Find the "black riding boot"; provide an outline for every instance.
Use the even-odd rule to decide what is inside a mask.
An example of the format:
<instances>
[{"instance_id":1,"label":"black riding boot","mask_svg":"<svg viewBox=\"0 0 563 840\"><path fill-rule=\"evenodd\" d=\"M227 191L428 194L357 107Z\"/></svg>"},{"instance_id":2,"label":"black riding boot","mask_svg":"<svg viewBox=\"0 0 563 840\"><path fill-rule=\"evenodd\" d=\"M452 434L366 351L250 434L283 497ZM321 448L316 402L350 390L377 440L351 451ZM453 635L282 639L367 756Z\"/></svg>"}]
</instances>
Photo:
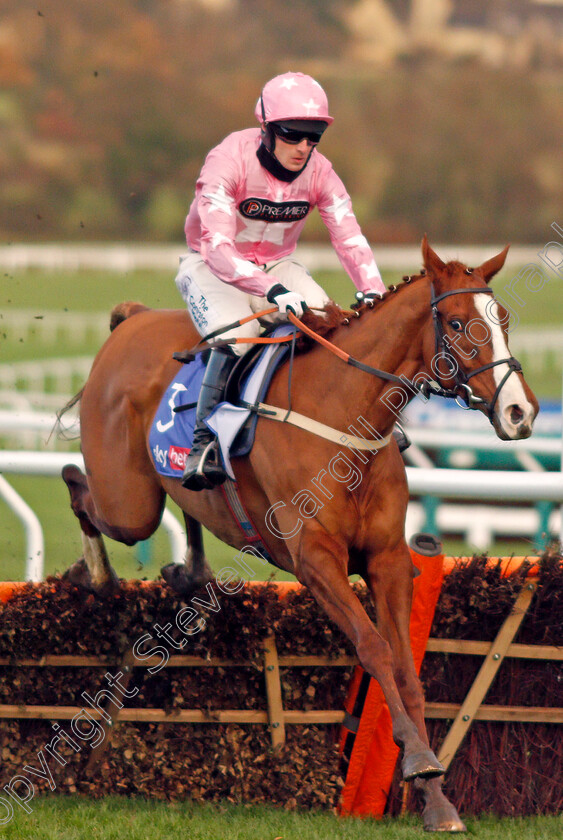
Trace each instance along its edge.
<instances>
[{"instance_id":1,"label":"black riding boot","mask_svg":"<svg viewBox=\"0 0 563 840\"><path fill-rule=\"evenodd\" d=\"M411 445L411 441L402 426L396 421L395 426L393 431L393 435L399 447L399 450L401 453L407 449Z\"/></svg>"},{"instance_id":2,"label":"black riding boot","mask_svg":"<svg viewBox=\"0 0 563 840\"><path fill-rule=\"evenodd\" d=\"M212 350L205 372L198 401L192 447L186 461L182 482L183 487L195 491L210 489L223 483L227 477L222 465L218 443L212 431L207 427L205 420L220 400L230 372L237 358L229 349L221 349Z\"/></svg>"}]
</instances>

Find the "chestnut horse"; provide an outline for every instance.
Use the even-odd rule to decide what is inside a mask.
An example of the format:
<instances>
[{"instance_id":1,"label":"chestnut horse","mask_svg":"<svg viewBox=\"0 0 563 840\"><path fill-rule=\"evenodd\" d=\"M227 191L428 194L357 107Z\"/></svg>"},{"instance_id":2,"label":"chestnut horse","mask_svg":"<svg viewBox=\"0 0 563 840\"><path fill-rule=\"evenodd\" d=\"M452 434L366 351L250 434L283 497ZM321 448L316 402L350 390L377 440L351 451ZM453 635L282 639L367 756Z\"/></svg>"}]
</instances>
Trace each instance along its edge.
<instances>
[{"instance_id":1,"label":"chestnut horse","mask_svg":"<svg viewBox=\"0 0 563 840\"><path fill-rule=\"evenodd\" d=\"M409 495L404 465L395 441L368 455L356 445L345 446L289 424L260 417L251 454L232 461L245 506L277 566L295 574L355 646L360 663L380 683L391 714L394 740L402 749L402 777L413 780L424 796L424 824L428 830L464 831L463 823L441 790L442 767L429 747L425 726L423 692L413 664L409 636L413 565L403 532ZM393 432L400 393L403 404L417 394L440 390L486 413L499 438L515 440L530 436L538 405L507 345L504 310L495 302L488 284L504 263L508 249L473 270L458 262L444 263L423 239L424 271L389 291L381 301L346 314L339 309L339 322L327 336L350 366L318 343L293 359L291 409L335 428L346 442L345 429L356 435L363 418L383 437ZM90 574L90 585L101 592L111 581L112 572L103 548L102 534L130 545L151 535L160 522L167 493L184 512L190 543L187 564L193 587L207 583L210 573L203 554L199 522L238 551L246 544L219 490L193 492L182 488L180 480L161 477L154 468L148 445L149 430L163 392L179 369L172 353L195 345L200 339L185 310L150 310L138 304L125 304L113 311L117 325L98 354L80 397L81 440L87 476L72 466L62 471L82 530L85 554L80 566ZM376 607L377 628L372 624L347 578L356 572L365 579ZM285 409L288 405L288 364L274 374L266 402ZM356 479L345 483L337 470L324 469L339 456ZM300 507L303 488L315 487Z\"/></svg>"}]
</instances>

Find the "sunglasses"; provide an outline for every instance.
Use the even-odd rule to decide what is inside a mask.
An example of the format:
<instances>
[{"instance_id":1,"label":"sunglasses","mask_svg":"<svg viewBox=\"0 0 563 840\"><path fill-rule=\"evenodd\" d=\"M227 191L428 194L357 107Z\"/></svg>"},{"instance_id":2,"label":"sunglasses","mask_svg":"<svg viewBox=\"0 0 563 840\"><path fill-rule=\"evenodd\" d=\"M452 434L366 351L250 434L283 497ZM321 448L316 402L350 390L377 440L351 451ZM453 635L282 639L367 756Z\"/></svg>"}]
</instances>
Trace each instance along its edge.
<instances>
[{"instance_id":1,"label":"sunglasses","mask_svg":"<svg viewBox=\"0 0 563 840\"><path fill-rule=\"evenodd\" d=\"M274 134L286 143L293 145L297 145L306 139L309 145L313 146L317 145L320 141L324 130L310 131L307 132L288 128L282 125L274 123L271 124Z\"/></svg>"}]
</instances>

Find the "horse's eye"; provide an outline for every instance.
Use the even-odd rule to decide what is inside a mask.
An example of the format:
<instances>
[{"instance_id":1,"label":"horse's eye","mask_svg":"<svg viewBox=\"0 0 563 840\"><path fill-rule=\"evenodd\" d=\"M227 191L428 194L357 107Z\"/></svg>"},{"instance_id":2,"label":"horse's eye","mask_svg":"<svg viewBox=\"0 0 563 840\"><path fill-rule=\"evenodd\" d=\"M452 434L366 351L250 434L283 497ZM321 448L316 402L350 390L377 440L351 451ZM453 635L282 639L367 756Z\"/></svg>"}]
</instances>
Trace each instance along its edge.
<instances>
[{"instance_id":1,"label":"horse's eye","mask_svg":"<svg viewBox=\"0 0 563 840\"><path fill-rule=\"evenodd\" d=\"M449 322L453 330L457 332L462 332L463 330L463 323L458 319L454 319Z\"/></svg>"}]
</instances>

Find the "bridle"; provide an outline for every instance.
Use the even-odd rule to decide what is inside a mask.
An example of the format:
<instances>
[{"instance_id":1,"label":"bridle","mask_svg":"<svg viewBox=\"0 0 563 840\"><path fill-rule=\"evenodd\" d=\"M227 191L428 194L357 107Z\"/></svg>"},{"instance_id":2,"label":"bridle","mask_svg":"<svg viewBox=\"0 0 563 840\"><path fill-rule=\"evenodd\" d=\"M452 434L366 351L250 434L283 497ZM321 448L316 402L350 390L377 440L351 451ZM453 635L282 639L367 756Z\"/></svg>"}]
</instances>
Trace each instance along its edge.
<instances>
[{"instance_id":1,"label":"bridle","mask_svg":"<svg viewBox=\"0 0 563 840\"><path fill-rule=\"evenodd\" d=\"M511 357L491 362L472 371L468 375L458 364L456 371L453 375L455 383L453 391L450 395L454 397L457 404L466 409L473 409L483 405L491 422L493 418L496 404L501 390L512 372L521 372L522 368L516 357ZM431 296L431 306L435 335L435 347L436 357L445 359L449 355L446 350L445 335L440 313L437 306L440 301L449 296L465 293L475 294L480 293L494 294L491 288L463 288L452 290L436 295L433 282L430 286ZM509 368L498 385L490 403L474 394L468 382L473 377L500 364L507 364ZM438 373L434 371L439 385L444 388ZM456 393L461 389L463 394Z\"/></svg>"},{"instance_id":2,"label":"bridle","mask_svg":"<svg viewBox=\"0 0 563 840\"><path fill-rule=\"evenodd\" d=\"M512 372L522 372L521 364L513 356L488 363L466 374L456 362L456 371L447 377L455 379L453 388L447 387L441 382L439 373L433 371L436 377L434 382L425 379L421 382L416 382L371 366L354 358L325 338L319 335L290 312L287 318L295 327L323 346L346 363L374 376L410 389L413 394L421 394L426 400L432 395L454 399L461 408L468 410L484 407L490 422L493 420L495 407L501 390ZM436 357L447 360L446 341L440 313L436 305L447 297L458 294L479 293L494 294L490 288L462 288L446 291L436 296L433 282L430 286L431 298L430 302L435 335L435 347ZM498 385L490 403L474 394L471 387L468 383L471 378L500 364L507 364L509 368ZM214 331L201 338L195 347L188 351L174 353L173 357L182 363L192 361L195 355L208 347L207 342L230 330L262 316L278 312L275 306L238 320ZM211 347L217 347L241 343L263 344L292 342L295 347L295 334L279 337L242 337L212 341ZM366 305L373 309L374 301L366 301ZM292 351L290 369L290 382L293 357ZM348 319L343 323L350 323Z\"/></svg>"}]
</instances>

